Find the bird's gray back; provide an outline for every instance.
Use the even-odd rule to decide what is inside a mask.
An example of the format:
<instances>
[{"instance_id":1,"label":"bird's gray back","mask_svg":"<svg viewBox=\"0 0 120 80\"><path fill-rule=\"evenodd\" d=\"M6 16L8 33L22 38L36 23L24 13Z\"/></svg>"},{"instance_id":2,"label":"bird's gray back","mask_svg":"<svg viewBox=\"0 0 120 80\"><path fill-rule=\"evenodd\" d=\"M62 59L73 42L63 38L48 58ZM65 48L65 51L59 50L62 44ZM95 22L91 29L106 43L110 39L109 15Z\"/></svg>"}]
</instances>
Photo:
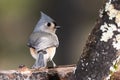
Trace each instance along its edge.
<instances>
[{"instance_id":1,"label":"bird's gray back","mask_svg":"<svg viewBox=\"0 0 120 80\"><path fill-rule=\"evenodd\" d=\"M52 46L58 47L59 43L58 39L56 35L56 34L47 33L45 32L40 31L38 32L33 32L30 36L29 41L28 39L28 44L26 44L30 47L34 48L38 51L43 50L49 47L54 47Z\"/></svg>"}]
</instances>

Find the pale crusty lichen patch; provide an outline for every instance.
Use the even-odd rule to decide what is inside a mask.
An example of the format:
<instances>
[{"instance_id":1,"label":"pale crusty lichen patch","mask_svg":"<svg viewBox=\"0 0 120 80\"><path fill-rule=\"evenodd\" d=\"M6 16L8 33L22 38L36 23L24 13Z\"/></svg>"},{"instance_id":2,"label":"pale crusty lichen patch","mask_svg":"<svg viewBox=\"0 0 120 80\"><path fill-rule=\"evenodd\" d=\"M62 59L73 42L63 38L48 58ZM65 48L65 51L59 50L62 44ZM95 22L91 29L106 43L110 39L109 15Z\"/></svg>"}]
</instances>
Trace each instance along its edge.
<instances>
[{"instance_id":1,"label":"pale crusty lichen patch","mask_svg":"<svg viewBox=\"0 0 120 80\"><path fill-rule=\"evenodd\" d=\"M109 16L109 18L111 21L114 17L115 19L115 21L119 28L120 26L120 11L114 8L113 3L112 5L110 2L106 3L105 8L105 13L106 11ZM102 13L103 15L103 10L100 10L100 17L104 17L103 16Z\"/></svg>"},{"instance_id":2,"label":"pale crusty lichen patch","mask_svg":"<svg viewBox=\"0 0 120 80\"><path fill-rule=\"evenodd\" d=\"M115 9L113 5L113 3L112 5L109 1L107 4L106 2L105 9L105 13L106 11L109 16L110 21L111 20L114 18L115 18L115 21L119 28L120 26L120 11ZM103 15L103 10L100 10L100 17L104 17L103 16L102 13Z\"/></svg>"},{"instance_id":3,"label":"pale crusty lichen patch","mask_svg":"<svg viewBox=\"0 0 120 80\"><path fill-rule=\"evenodd\" d=\"M113 4L111 4L111 1L110 1L106 3L105 8L105 12L107 12L107 16L108 15L110 20L113 20L111 19L115 18L115 22L117 25L117 27L114 23L112 24L104 23L104 25L101 25L100 30L102 30L102 35L100 41L102 41L107 42L108 40L113 38L114 33L113 32L115 31L120 32L120 28L119 30L120 24L120 11L114 8ZM113 39L113 43L112 44L115 49L116 47L116 50L120 49L120 39L119 41L120 36L119 35L115 35L117 36ZM102 18L103 10L101 10L100 14L100 18L101 16Z\"/></svg>"},{"instance_id":4,"label":"pale crusty lichen patch","mask_svg":"<svg viewBox=\"0 0 120 80\"><path fill-rule=\"evenodd\" d=\"M118 12L119 11L113 8L115 7L111 4L109 3L106 3L105 10L109 16L109 19L113 19L117 14Z\"/></svg>"},{"instance_id":5,"label":"pale crusty lichen patch","mask_svg":"<svg viewBox=\"0 0 120 80\"><path fill-rule=\"evenodd\" d=\"M102 35L100 41L106 42L110 39L112 39L113 40L112 45L116 50L120 50L120 11L116 9L115 9L113 4L111 4L111 0L109 0L105 5L105 9L100 11L100 18L104 17L103 16L103 12L106 12L108 16L109 21L110 20L114 20L112 21L116 23L106 23L105 21L103 25L101 25L100 30L102 31ZM111 75L118 70L117 68L119 65L120 60L120 56L118 54L118 57L112 62L112 66L109 68L110 72L110 74L103 80L110 80ZM114 31L118 32L118 34L115 34Z\"/></svg>"},{"instance_id":6,"label":"pale crusty lichen patch","mask_svg":"<svg viewBox=\"0 0 120 80\"><path fill-rule=\"evenodd\" d=\"M120 12L119 10L116 16L115 22L117 23L118 27L120 27Z\"/></svg>"},{"instance_id":7,"label":"pale crusty lichen patch","mask_svg":"<svg viewBox=\"0 0 120 80\"><path fill-rule=\"evenodd\" d=\"M116 31L117 29L115 25L114 24L110 24L104 23L105 24L101 26L100 29L101 31L102 29L102 35L100 41L102 41L106 42L110 39L111 39L114 34L113 31Z\"/></svg>"},{"instance_id":8,"label":"pale crusty lichen patch","mask_svg":"<svg viewBox=\"0 0 120 80\"><path fill-rule=\"evenodd\" d=\"M114 48L116 48L118 51L120 48L120 34L116 35L113 41L113 44L112 44Z\"/></svg>"}]
</instances>

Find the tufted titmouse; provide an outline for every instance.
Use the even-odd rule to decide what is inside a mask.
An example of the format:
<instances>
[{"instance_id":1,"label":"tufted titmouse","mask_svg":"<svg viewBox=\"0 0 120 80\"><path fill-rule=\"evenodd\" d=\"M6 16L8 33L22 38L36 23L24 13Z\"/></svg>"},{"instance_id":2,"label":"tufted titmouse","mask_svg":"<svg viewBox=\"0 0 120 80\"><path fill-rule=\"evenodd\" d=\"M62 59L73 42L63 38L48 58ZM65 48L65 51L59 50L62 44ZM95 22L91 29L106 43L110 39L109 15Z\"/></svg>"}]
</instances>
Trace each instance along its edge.
<instances>
[{"instance_id":1,"label":"tufted titmouse","mask_svg":"<svg viewBox=\"0 0 120 80\"><path fill-rule=\"evenodd\" d=\"M42 12L41 13L41 17L33 31L29 38L27 45L30 47L30 52L33 58L37 60L36 61L34 65L33 64L33 68L47 67L45 66L47 66L47 62L50 61L53 63L53 67L57 66L56 65L53 60L54 54L55 56L56 49L59 45L59 43L57 35L55 33L57 28L60 28L60 26L57 26L54 20L52 19L48 16Z\"/></svg>"}]
</instances>

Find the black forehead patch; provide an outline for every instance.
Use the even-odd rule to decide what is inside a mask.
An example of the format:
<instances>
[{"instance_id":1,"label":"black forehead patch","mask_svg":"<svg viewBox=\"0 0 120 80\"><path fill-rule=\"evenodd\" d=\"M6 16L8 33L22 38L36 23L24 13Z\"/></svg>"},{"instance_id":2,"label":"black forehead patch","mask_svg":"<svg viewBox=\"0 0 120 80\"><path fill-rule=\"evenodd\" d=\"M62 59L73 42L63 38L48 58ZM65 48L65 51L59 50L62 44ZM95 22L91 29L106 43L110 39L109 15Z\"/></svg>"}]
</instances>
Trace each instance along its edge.
<instances>
[{"instance_id":1,"label":"black forehead patch","mask_svg":"<svg viewBox=\"0 0 120 80\"><path fill-rule=\"evenodd\" d=\"M54 20L53 24L56 26L57 26L57 24Z\"/></svg>"}]
</instances>

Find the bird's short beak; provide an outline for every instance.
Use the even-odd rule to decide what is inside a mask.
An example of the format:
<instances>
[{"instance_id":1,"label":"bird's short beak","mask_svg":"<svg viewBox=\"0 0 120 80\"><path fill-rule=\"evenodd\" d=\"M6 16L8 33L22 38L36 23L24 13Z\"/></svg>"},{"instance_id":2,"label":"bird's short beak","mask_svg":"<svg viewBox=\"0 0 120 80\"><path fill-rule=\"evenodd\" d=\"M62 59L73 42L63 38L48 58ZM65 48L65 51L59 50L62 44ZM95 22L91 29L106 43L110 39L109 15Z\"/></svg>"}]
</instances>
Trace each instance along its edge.
<instances>
[{"instance_id":1,"label":"bird's short beak","mask_svg":"<svg viewBox=\"0 0 120 80\"><path fill-rule=\"evenodd\" d=\"M61 26L56 26L56 29L59 29L60 27Z\"/></svg>"}]
</instances>

